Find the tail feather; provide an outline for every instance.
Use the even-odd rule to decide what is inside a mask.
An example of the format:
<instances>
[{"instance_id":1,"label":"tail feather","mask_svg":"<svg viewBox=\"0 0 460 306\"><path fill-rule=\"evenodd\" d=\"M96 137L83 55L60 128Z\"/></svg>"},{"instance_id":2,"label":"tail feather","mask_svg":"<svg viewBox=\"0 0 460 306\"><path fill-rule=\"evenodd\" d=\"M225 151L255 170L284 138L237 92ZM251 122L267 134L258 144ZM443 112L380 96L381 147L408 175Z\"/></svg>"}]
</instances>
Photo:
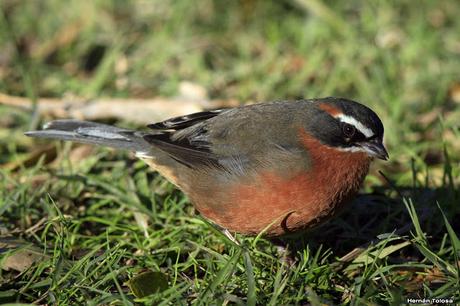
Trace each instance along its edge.
<instances>
[{"instance_id":1,"label":"tail feather","mask_svg":"<svg viewBox=\"0 0 460 306\"><path fill-rule=\"evenodd\" d=\"M124 129L108 125L93 122L74 120L57 120L45 124L43 130L33 131L29 131L24 134L27 136L41 138L48 138L92 144L117 148L140 152L148 152L151 147L142 137L147 133Z\"/></svg>"}]
</instances>

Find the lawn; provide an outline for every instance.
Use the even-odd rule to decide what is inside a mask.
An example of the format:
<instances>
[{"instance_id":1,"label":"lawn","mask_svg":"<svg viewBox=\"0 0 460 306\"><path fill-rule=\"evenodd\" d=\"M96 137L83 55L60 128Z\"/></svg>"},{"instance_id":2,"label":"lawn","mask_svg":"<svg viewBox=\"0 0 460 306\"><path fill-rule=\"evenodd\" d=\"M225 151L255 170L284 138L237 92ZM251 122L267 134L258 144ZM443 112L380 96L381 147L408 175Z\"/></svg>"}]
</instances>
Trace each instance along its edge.
<instances>
[{"instance_id":1,"label":"lawn","mask_svg":"<svg viewBox=\"0 0 460 306\"><path fill-rule=\"evenodd\" d=\"M410 298L460 301L460 17L460 4L457 0L435 1L356 1L296 0L289 1L225 0L85 1L21 1L5 0L0 2L0 302L71 305L195 304L282 305L293 304L398 305ZM360 101L375 110L383 120L390 161L374 163L358 197L337 218L288 242L291 259L265 238L236 236L242 245L235 245L199 215L184 195L130 153L53 141L39 141L25 137L23 133L59 116L58 112L40 110L44 98L54 98L65 113L70 96L94 101L162 98L172 104L185 95L195 94L204 99L241 104L286 99L340 96ZM123 116L100 117L98 121L133 128L145 128L142 123ZM15 97L22 97L27 105L12 106Z\"/></svg>"}]
</instances>

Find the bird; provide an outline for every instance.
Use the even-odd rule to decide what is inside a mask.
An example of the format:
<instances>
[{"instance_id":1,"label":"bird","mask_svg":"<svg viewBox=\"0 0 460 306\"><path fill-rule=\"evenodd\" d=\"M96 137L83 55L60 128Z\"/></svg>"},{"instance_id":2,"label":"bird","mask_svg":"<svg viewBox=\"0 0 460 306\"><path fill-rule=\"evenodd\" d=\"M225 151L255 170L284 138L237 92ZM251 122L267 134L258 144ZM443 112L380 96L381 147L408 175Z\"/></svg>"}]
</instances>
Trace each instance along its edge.
<instances>
[{"instance_id":1,"label":"bird","mask_svg":"<svg viewBox=\"0 0 460 306\"><path fill-rule=\"evenodd\" d=\"M293 101L284 100L246 105L230 108L198 112L147 125L150 130L131 130L100 123L70 119L62 119L49 122L40 130L26 132L26 136L72 141L129 150L185 193L199 213L213 224L226 231L252 236L280 237L311 229L330 219L357 194L374 158L388 160L389 156L383 143L384 127L378 115L367 106L346 98L328 97Z\"/></svg>"}]
</instances>

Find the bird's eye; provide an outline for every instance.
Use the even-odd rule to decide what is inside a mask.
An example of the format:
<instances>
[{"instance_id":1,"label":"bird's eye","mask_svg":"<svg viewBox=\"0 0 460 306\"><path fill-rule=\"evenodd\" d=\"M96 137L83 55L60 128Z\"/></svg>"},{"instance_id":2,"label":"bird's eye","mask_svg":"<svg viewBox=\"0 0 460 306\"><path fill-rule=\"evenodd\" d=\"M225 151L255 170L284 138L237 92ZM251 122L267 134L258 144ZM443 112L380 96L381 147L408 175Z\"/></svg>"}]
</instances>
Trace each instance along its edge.
<instances>
[{"instance_id":1,"label":"bird's eye","mask_svg":"<svg viewBox=\"0 0 460 306\"><path fill-rule=\"evenodd\" d=\"M353 125L346 123L343 126L343 132L344 136L348 138L352 138L354 135L356 131L356 129Z\"/></svg>"}]
</instances>

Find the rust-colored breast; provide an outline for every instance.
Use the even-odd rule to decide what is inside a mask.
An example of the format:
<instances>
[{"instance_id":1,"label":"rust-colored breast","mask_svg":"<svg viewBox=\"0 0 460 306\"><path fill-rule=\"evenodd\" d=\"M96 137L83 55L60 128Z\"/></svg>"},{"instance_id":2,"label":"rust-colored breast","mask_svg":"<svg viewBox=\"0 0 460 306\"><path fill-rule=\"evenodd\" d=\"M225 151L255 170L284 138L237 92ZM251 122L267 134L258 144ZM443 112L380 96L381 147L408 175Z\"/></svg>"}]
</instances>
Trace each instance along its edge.
<instances>
[{"instance_id":1,"label":"rust-colored breast","mask_svg":"<svg viewBox=\"0 0 460 306\"><path fill-rule=\"evenodd\" d=\"M332 216L337 209L357 192L369 169L370 159L365 153L357 152L343 152L324 145L302 130L300 134L304 147L309 153L311 160L311 168L307 170L303 169L297 173L287 174L282 177L267 170L258 174L249 182L237 182L230 185L211 188L207 194L190 194L192 200L199 211L206 217L223 227L233 231L251 235L255 235L267 228L266 235L271 236L277 236L314 226Z\"/></svg>"}]
</instances>

